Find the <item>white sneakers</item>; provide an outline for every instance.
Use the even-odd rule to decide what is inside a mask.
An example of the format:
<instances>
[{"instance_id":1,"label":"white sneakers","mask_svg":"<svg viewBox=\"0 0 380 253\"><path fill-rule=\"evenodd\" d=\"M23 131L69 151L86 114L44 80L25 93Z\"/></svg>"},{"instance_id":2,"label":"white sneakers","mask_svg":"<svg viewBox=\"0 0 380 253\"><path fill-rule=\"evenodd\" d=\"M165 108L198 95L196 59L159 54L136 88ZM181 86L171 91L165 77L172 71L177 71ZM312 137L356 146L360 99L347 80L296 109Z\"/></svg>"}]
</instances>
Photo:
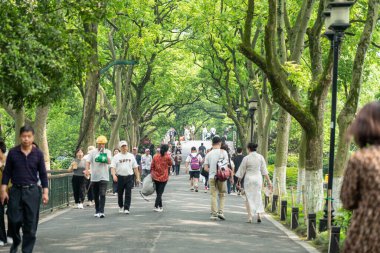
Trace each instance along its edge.
<instances>
[{"instance_id":1,"label":"white sneakers","mask_svg":"<svg viewBox=\"0 0 380 253\"><path fill-rule=\"evenodd\" d=\"M13 238L9 237L7 237L7 244L13 244Z\"/></svg>"},{"instance_id":2,"label":"white sneakers","mask_svg":"<svg viewBox=\"0 0 380 253\"><path fill-rule=\"evenodd\" d=\"M152 210L155 212L163 212L163 208L162 208L157 207Z\"/></svg>"},{"instance_id":3,"label":"white sneakers","mask_svg":"<svg viewBox=\"0 0 380 253\"><path fill-rule=\"evenodd\" d=\"M131 212L129 210L125 209L124 212L124 214L129 214Z\"/></svg>"},{"instance_id":4,"label":"white sneakers","mask_svg":"<svg viewBox=\"0 0 380 253\"><path fill-rule=\"evenodd\" d=\"M124 212L124 208L119 208L119 213L123 213Z\"/></svg>"},{"instance_id":5,"label":"white sneakers","mask_svg":"<svg viewBox=\"0 0 380 253\"><path fill-rule=\"evenodd\" d=\"M84 209L83 203L79 203L75 205L74 208L77 209Z\"/></svg>"},{"instance_id":6,"label":"white sneakers","mask_svg":"<svg viewBox=\"0 0 380 253\"><path fill-rule=\"evenodd\" d=\"M0 241L0 247L6 246L4 245L6 244L2 241Z\"/></svg>"},{"instance_id":7,"label":"white sneakers","mask_svg":"<svg viewBox=\"0 0 380 253\"><path fill-rule=\"evenodd\" d=\"M105 214L103 213L96 213L95 212L94 217L101 218L105 218Z\"/></svg>"}]
</instances>

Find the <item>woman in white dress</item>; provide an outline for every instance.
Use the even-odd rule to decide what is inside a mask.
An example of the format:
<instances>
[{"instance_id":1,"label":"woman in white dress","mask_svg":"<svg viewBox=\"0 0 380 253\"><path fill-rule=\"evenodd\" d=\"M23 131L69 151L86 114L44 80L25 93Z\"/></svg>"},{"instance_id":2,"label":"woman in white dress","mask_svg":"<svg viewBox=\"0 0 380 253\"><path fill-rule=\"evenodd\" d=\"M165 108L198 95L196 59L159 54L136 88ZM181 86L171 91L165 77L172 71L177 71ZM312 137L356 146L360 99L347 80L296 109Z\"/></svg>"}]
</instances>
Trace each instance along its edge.
<instances>
[{"instance_id":1,"label":"woman in white dress","mask_svg":"<svg viewBox=\"0 0 380 253\"><path fill-rule=\"evenodd\" d=\"M238 171L235 176L238 177L238 186L241 187L240 183L243 177L244 179L244 189L246 196L246 206L248 214L248 222L251 223L253 218L256 213L257 215L257 222L260 223L261 219L260 214L264 213L264 209L261 192L263 184L263 175L268 183L269 188L271 191L272 185L271 180L270 180L266 166L266 163L262 155L261 155L256 152L257 148L257 144L249 143L247 147L249 154L243 159Z\"/></svg>"}]
</instances>

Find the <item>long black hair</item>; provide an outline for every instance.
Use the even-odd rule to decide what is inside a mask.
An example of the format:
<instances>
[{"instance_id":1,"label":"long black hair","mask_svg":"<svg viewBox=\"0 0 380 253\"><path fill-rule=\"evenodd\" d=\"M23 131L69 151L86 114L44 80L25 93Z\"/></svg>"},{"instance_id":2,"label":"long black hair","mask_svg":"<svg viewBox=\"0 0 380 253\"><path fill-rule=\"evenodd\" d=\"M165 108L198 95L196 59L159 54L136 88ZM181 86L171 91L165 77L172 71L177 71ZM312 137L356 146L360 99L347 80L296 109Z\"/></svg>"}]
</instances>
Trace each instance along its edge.
<instances>
[{"instance_id":1,"label":"long black hair","mask_svg":"<svg viewBox=\"0 0 380 253\"><path fill-rule=\"evenodd\" d=\"M167 144L163 144L162 146L161 144L160 151L161 156L165 156L166 152L169 150L169 146Z\"/></svg>"}]
</instances>

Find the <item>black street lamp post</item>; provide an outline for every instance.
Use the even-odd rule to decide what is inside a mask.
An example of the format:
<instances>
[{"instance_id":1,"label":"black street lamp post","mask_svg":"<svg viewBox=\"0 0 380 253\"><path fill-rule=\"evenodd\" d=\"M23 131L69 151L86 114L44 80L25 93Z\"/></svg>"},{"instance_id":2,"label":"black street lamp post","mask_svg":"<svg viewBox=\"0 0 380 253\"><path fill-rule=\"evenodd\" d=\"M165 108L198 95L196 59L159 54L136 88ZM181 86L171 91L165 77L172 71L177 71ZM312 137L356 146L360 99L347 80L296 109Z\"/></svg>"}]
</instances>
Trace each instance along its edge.
<instances>
[{"instance_id":1,"label":"black street lamp post","mask_svg":"<svg viewBox=\"0 0 380 253\"><path fill-rule=\"evenodd\" d=\"M340 44L344 35L344 31L350 26L349 21L349 15L350 7L355 3L352 1L345 1L338 0L329 3L328 8L329 10L324 12L325 18L326 33L325 34L328 39L332 42L333 52L333 62L332 85L331 119L330 128L331 128L330 135L329 158L328 179L327 194L324 211L324 217L320 220L319 231L326 231L330 227L333 220L333 212L334 212L332 195L334 166L335 148L336 113L337 103L338 62L339 56Z\"/></svg>"},{"instance_id":2,"label":"black street lamp post","mask_svg":"<svg viewBox=\"0 0 380 253\"><path fill-rule=\"evenodd\" d=\"M254 115L257 108L258 101L253 98L249 101L249 111L251 119L251 137L250 142L253 143L254 141Z\"/></svg>"},{"instance_id":3,"label":"black street lamp post","mask_svg":"<svg viewBox=\"0 0 380 253\"><path fill-rule=\"evenodd\" d=\"M236 112L238 121L240 121L241 113L241 112L240 108L238 108L234 111ZM237 126L236 135L236 140L237 138L236 143L237 148L239 145L238 146L239 142L239 130Z\"/></svg>"}]
</instances>

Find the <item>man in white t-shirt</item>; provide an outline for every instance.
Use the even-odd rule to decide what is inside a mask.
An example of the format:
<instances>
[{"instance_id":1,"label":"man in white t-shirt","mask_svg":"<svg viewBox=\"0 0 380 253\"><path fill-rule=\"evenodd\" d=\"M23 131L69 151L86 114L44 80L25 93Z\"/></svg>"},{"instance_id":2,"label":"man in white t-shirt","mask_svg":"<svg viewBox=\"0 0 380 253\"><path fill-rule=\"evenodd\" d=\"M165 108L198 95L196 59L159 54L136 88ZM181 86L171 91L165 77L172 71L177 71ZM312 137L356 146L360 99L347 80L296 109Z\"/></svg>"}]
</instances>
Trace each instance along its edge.
<instances>
[{"instance_id":1,"label":"man in white t-shirt","mask_svg":"<svg viewBox=\"0 0 380 253\"><path fill-rule=\"evenodd\" d=\"M112 160L111 167L111 172L114 182L118 182L118 197L119 213L130 214L130 207L131 203L132 189L134 185L134 174L136 177L136 182L139 184L141 181L137 162L134 155L128 152L128 145L126 141L120 141L119 145L121 150L121 152L114 156ZM124 193L125 191L125 198L123 201Z\"/></svg>"},{"instance_id":2,"label":"man in white t-shirt","mask_svg":"<svg viewBox=\"0 0 380 253\"><path fill-rule=\"evenodd\" d=\"M198 183L200 176L200 171L203 160L201 155L197 153L197 151L196 147L192 147L191 149L191 153L186 159L186 163L185 167L186 169L186 173L188 173L189 171L190 177L191 191L199 192L198 191Z\"/></svg>"},{"instance_id":3,"label":"man in white t-shirt","mask_svg":"<svg viewBox=\"0 0 380 253\"><path fill-rule=\"evenodd\" d=\"M150 174L150 172L152 160L153 159L150 153L150 151L149 149L145 149L145 154L142 155L141 158L142 176L145 177Z\"/></svg>"},{"instance_id":4,"label":"man in white t-shirt","mask_svg":"<svg viewBox=\"0 0 380 253\"><path fill-rule=\"evenodd\" d=\"M212 214L210 218L212 220L217 220L218 218L225 221L224 211L225 199L225 195L227 191L227 185L226 181L215 180L215 176L217 171L217 164L219 160L223 160L225 164L228 163L228 153L224 150L221 149L222 142L220 137L216 136L212 139L212 146L213 144L212 150L206 155L204 165L205 170L209 172L209 181L211 196L211 208ZM218 209L217 202L218 204L217 193L219 197L219 207Z\"/></svg>"},{"instance_id":5,"label":"man in white t-shirt","mask_svg":"<svg viewBox=\"0 0 380 253\"><path fill-rule=\"evenodd\" d=\"M94 216L100 218L105 218L104 210L106 198L106 192L109 179L109 165L111 162L111 151L105 148L107 142L107 138L104 136L99 136L97 139L97 148L89 153L87 158L87 162L85 174L87 177L90 173L91 168L91 183L93 190L94 197L95 203L95 212Z\"/></svg>"}]
</instances>

